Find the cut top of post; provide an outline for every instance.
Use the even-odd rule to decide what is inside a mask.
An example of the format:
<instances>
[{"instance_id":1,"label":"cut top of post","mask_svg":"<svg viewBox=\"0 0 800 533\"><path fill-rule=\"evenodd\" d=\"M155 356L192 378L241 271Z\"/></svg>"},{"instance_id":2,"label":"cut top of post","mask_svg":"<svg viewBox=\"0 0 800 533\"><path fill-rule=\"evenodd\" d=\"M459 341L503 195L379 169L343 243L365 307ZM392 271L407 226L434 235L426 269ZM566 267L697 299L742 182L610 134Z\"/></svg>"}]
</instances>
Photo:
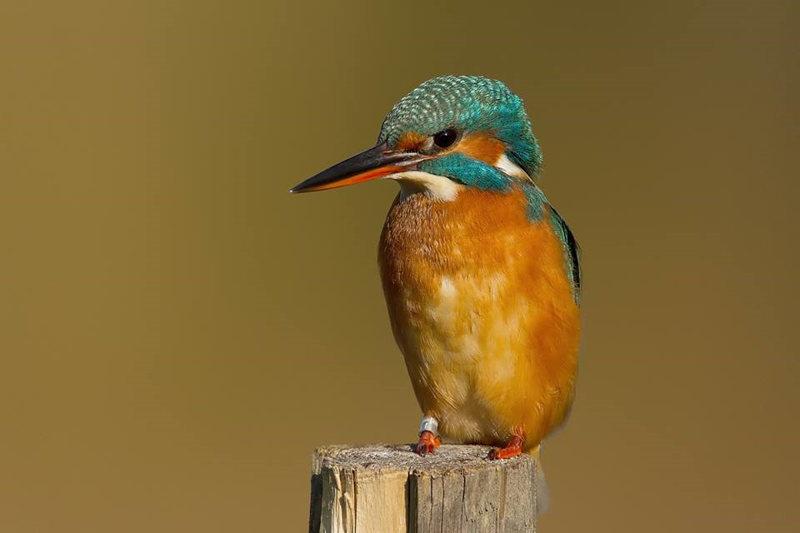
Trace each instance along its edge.
<instances>
[{"instance_id":1,"label":"cut top of post","mask_svg":"<svg viewBox=\"0 0 800 533\"><path fill-rule=\"evenodd\" d=\"M527 454L508 460L492 461L487 459L490 448L485 446L443 445L432 455L422 457L414 453L409 445L370 445L366 446L328 446L320 448L314 454L312 481L310 531L331 533L488 531L501 532L535 532L537 509L536 459Z\"/></svg>"}]
</instances>

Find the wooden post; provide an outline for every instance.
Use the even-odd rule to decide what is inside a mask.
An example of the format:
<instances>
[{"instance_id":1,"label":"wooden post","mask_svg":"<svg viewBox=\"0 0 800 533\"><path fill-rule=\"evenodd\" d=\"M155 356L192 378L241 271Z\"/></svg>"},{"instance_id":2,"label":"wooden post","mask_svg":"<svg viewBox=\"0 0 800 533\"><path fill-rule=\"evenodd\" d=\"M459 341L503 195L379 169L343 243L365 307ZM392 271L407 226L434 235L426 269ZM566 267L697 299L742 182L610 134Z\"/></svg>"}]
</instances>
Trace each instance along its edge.
<instances>
[{"instance_id":1,"label":"wooden post","mask_svg":"<svg viewBox=\"0 0 800 533\"><path fill-rule=\"evenodd\" d=\"M362 447L328 446L320 448L314 453L311 486L310 533L367 533L532 532L536 531L537 501L536 460L528 454L508 460L492 461L485 459L490 448L484 446L442 445L434 455L421 457L413 453L409 445L371 445Z\"/></svg>"}]
</instances>

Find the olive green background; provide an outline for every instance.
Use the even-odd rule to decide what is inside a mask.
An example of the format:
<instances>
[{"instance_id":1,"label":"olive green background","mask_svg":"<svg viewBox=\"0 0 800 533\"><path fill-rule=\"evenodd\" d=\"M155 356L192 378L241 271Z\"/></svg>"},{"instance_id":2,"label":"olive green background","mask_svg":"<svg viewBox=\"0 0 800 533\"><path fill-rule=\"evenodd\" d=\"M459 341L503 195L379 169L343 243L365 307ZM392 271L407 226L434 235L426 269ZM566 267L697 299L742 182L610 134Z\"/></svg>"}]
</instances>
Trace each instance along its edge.
<instances>
[{"instance_id":1,"label":"olive green background","mask_svg":"<svg viewBox=\"0 0 800 533\"><path fill-rule=\"evenodd\" d=\"M376 242L396 185L383 182L327 193L291 197L289 186L374 142L383 116L396 100L426 78L445 73L473 73L503 79L526 100L546 156L542 187L571 224L583 247L585 331L577 403L568 426L545 445L544 458L554 501L541 531L797 531L800 364L797 335L799 74L797 2L396 2L379 6L370 1L314 5L295 2L206 1L176 2L4 2L0 16L0 530L9 532L164 531L304 531L311 450L322 443L413 440L420 416L386 317L376 266Z\"/></svg>"}]
</instances>

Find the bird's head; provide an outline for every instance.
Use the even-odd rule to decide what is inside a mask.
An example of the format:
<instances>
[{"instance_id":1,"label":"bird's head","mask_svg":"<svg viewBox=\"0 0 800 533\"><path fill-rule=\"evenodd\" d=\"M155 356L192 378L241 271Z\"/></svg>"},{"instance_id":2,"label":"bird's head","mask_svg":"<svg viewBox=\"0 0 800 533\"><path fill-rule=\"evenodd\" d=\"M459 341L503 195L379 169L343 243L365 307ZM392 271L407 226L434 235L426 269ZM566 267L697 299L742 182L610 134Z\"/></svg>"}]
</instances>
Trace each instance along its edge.
<instances>
[{"instance_id":1,"label":"bird's head","mask_svg":"<svg viewBox=\"0 0 800 533\"><path fill-rule=\"evenodd\" d=\"M380 178L397 179L405 189L430 193L434 197L446 200L453 199L464 186L492 190L507 190L515 180L528 180L538 171L541 164L541 153L522 101L501 82L477 76L443 76L426 81L400 100L384 119L377 145L327 169L294 187L291 192L306 192L330 189Z\"/></svg>"}]
</instances>

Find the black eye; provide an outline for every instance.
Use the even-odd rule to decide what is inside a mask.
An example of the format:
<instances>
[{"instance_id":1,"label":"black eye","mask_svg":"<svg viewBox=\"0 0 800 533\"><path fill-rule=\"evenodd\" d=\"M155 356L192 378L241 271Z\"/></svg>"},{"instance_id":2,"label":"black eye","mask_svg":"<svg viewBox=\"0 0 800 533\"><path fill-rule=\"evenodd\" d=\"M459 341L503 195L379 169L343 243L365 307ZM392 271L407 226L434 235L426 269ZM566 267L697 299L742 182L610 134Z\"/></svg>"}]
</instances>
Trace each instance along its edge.
<instances>
[{"instance_id":1,"label":"black eye","mask_svg":"<svg viewBox=\"0 0 800 533\"><path fill-rule=\"evenodd\" d=\"M443 148L447 148L455 142L457 138L457 134L456 130L452 129L446 129L437 133L433 136L433 140L436 146Z\"/></svg>"}]
</instances>

